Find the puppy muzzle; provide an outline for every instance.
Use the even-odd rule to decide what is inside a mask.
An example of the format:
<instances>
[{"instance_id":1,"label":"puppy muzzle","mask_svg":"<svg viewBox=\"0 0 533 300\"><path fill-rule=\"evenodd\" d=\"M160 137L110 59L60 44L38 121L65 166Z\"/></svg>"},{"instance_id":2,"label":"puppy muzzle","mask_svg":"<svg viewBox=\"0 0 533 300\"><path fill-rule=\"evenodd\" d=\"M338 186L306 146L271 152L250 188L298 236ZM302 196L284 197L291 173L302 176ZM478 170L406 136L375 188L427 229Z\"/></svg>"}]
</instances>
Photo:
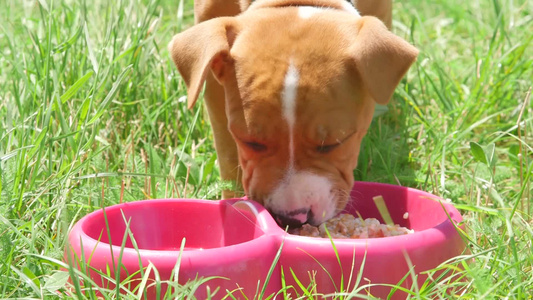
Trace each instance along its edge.
<instances>
[{"instance_id":1,"label":"puppy muzzle","mask_svg":"<svg viewBox=\"0 0 533 300\"><path fill-rule=\"evenodd\" d=\"M311 210L302 208L294 211L283 213L277 213L270 211L271 214L278 224L281 227L285 229L286 227L291 228L295 228L300 227L308 222L308 221L313 219L313 214Z\"/></svg>"}]
</instances>

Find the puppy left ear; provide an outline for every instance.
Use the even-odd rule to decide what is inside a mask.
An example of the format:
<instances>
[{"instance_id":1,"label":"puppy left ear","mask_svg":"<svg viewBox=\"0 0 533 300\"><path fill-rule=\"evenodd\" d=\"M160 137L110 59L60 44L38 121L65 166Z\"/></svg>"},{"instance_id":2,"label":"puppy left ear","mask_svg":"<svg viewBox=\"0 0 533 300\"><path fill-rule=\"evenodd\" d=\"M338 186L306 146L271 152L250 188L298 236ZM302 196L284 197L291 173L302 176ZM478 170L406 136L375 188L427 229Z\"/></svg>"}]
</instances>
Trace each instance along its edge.
<instances>
[{"instance_id":1,"label":"puppy left ear","mask_svg":"<svg viewBox=\"0 0 533 300\"><path fill-rule=\"evenodd\" d=\"M175 64L185 82L188 89L188 108L191 109L197 100L206 79L208 72L211 71L216 79L220 82L224 79L225 64L231 60L229 53L233 42L236 36L236 25L237 23L233 17L220 17L203 22L192 27L174 36L168 47Z\"/></svg>"},{"instance_id":2,"label":"puppy left ear","mask_svg":"<svg viewBox=\"0 0 533 300\"><path fill-rule=\"evenodd\" d=\"M386 104L391 98L396 87L409 68L414 62L418 54L418 50L413 46L404 40L390 32L382 22L374 17L365 16L360 18L357 22L358 26L358 31L351 49L350 50L352 56L355 61L355 66L361 77L364 85L374 100L380 104Z\"/></svg>"}]
</instances>

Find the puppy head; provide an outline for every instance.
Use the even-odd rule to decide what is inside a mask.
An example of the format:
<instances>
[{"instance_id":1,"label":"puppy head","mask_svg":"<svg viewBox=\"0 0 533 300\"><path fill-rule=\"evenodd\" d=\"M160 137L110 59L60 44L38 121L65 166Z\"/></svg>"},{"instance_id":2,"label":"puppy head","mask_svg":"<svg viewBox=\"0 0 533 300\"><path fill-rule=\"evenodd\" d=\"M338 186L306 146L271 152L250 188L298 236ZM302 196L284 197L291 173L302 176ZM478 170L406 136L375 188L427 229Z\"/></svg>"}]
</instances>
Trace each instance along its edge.
<instances>
[{"instance_id":1,"label":"puppy head","mask_svg":"<svg viewBox=\"0 0 533 300\"><path fill-rule=\"evenodd\" d=\"M361 141L371 122L375 103L387 104L400 80L416 58L417 50L406 42L389 32L380 21L372 17L360 17L352 12L340 9L321 9L303 6L299 7L250 9L238 17L213 19L200 24L174 37L170 47L173 58L188 87L188 101L190 108L197 98L208 71L224 86L229 130L235 139L243 172L242 184L249 197L264 204L283 225L319 224L341 211L348 202Z\"/></svg>"}]
</instances>

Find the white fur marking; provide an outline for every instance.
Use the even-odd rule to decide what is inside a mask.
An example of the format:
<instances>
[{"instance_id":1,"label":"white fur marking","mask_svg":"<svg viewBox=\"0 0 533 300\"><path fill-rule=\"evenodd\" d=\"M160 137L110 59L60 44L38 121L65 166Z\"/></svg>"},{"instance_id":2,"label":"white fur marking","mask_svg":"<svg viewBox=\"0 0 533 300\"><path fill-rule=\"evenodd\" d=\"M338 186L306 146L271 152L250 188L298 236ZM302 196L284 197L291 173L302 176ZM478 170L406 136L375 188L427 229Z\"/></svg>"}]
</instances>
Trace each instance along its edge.
<instances>
[{"instance_id":1,"label":"white fur marking","mask_svg":"<svg viewBox=\"0 0 533 300\"><path fill-rule=\"evenodd\" d=\"M336 204L334 196L331 192L332 182L325 177L306 172L295 172L286 176L281 183L274 189L267 205L276 213L283 214L304 208L308 208L314 216L314 221L318 223L333 217L336 211ZM291 217L304 223L307 219L307 212L300 214Z\"/></svg>"},{"instance_id":2,"label":"white fur marking","mask_svg":"<svg viewBox=\"0 0 533 300\"><path fill-rule=\"evenodd\" d=\"M308 6L302 6L298 8L298 16L303 19L308 19L312 16L320 11L320 9L316 7Z\"/></svg>"},{"instance_id":3,"label":"white fur marking","mask_svg":"<svg viewBox=\"0 0 533 300\"><path fill-rule=\"evenodd\" d=\"M266 200L265 204L276 213L283 215L287 215L291 218L301 222L312 221L313 225L317 225L334 216L336 209L336 203L334 194L331 191L333 184L328 178L307 172L297 171L294 165L295 157L294 134L294 129L296 121L296 104L300 75L293 62L291 60L283 83L283 89L281 95L283 117L287 123L289 131L289 164L286 173L284 177ZM307 220L309 210L313 216L313 220Z\"/></svg>"},{"instance_id":4,"label":"white fur marking","mask_svg":"<svg viewBox=\"0 0 533 300\"><path fill-rule=\"evenodd\" d=\"M290 156L289 165L289 171L292 171L294 166L294 127L296 120L296 102L299 79L299 74L292 61L291 61L287 72L285 76L282 94L282 108L283 116L287 122L289 129L289 152Z\"/></svg>"},{"instance_id":5,"label":"white fur marking","mask_svg":"<svg viewBox=\"0 0 533 300\"><path fill-rule=\"evenodd\" d=\"M357 16L360 17L360 15L356 8L350 3L346 2L343 2L343 8L344 10Z\"/></svg>"}]
</instances>

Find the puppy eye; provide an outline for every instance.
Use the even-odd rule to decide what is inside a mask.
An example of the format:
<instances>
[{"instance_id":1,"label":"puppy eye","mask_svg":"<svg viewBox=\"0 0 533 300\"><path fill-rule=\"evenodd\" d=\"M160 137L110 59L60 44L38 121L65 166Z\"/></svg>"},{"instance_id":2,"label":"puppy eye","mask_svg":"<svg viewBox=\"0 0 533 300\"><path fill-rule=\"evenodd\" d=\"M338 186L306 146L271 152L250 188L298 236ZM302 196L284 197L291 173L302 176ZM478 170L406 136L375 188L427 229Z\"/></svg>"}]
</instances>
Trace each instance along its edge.
<instances>
[{"instance_id":1,"label":"puppy eye","mask_svg":"<svg viewBox=\"0 0 533 300\"><path fill-rule=\"evenodd\" d=\"M340 145L340 143L335 143L337 144L322 145L317 147L316 150L317 152L325 154L330 152Z\"/></svg>"},{"instance_id":2,"label":"puppy eye","mask_svg":"<svg viewBox=\"0 0 533 300\"><path fill-rule=\"evenodd\" d=\"M244 142L244 143L247 147L253 151L258 152L262 152L266 150L267 148L267 146L263 144L255 142Z\"/></svg>"}]
</instances>

